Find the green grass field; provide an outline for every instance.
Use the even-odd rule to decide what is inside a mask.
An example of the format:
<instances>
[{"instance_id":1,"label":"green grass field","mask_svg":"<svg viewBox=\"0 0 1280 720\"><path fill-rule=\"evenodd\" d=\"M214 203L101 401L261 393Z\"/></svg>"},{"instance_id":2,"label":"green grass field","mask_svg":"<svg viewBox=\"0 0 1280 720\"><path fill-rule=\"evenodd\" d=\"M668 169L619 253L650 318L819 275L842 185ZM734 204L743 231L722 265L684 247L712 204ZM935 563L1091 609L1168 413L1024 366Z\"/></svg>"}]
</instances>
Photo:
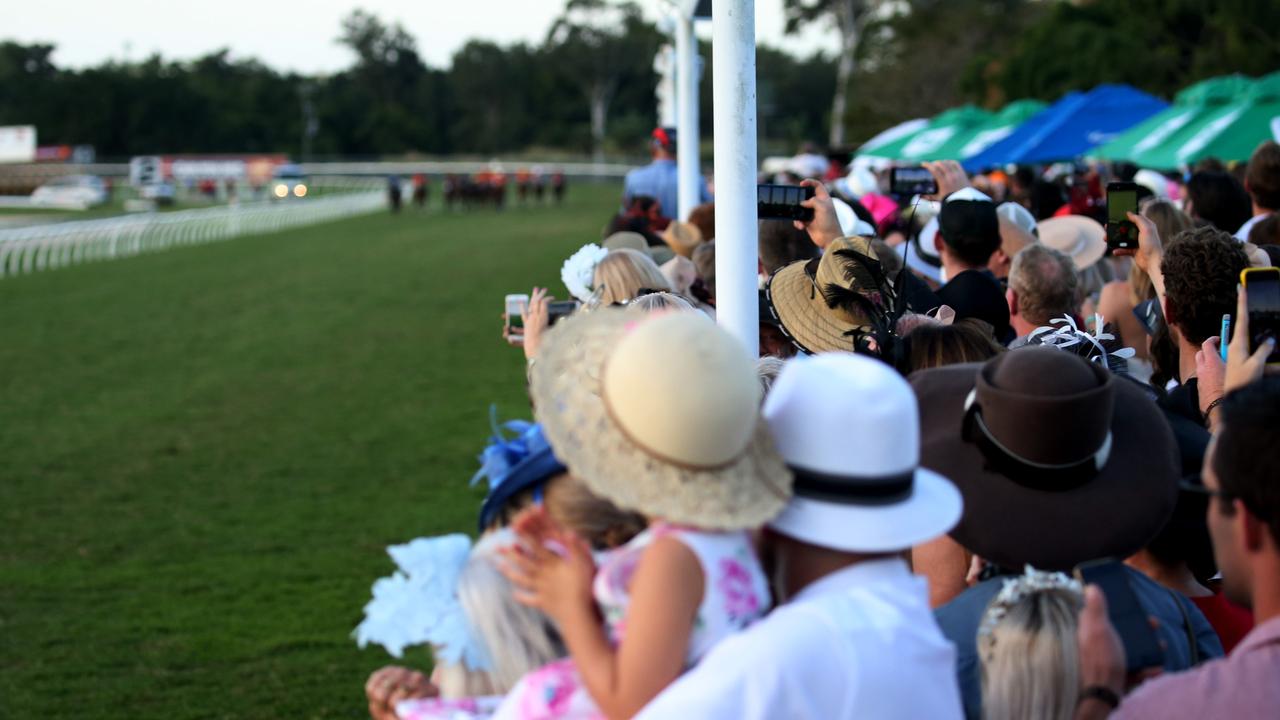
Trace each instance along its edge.
<instances>
[{"instance_id":1,"label":"green grass field","mask_svg":"<svg viewBox=\"0 0 1280 720\"><path fill-rule=\"evenodd\" d=\"M380 647L358 650L350 637L374 579L393 569L383 547L423 535L472 530L482 491L465 486L488 431L488 406L495 402L503 418L529 416L521 354L500 340L502 296L543 282L560 291L558 267L569 252L596 237L619 194L617 185L577 185L565 207L454 214L384 214L280 233L0 280L0 718L366 718L362 686L369 672L390 660ZM420 650L406 662L426 666L427 654Z\"/></svg>"}]
</instances>

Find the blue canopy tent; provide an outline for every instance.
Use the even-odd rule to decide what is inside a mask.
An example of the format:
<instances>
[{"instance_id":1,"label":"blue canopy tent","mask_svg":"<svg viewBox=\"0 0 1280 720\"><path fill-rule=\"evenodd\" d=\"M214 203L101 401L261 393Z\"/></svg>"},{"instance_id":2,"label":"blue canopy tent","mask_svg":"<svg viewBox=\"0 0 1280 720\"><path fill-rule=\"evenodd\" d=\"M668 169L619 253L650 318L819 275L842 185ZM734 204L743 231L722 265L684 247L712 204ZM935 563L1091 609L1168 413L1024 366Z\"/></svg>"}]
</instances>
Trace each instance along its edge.
<instances>
[{"instance_id":1,"label":"blue canopy tent","mask_svg":"<svg viewBox=\"0 0 1280 720\"><path fill-rule=\"evenodd\" d=\"M1010 135L962 161L963 167L971 172L1010 163L1031 164L1073 159L1110 140L1123 131L1168 107L1166 102L1134 88L1123 85L1101 85L1085 93L1073 91L1029 119Z\"/></svg>"}]
</instances>

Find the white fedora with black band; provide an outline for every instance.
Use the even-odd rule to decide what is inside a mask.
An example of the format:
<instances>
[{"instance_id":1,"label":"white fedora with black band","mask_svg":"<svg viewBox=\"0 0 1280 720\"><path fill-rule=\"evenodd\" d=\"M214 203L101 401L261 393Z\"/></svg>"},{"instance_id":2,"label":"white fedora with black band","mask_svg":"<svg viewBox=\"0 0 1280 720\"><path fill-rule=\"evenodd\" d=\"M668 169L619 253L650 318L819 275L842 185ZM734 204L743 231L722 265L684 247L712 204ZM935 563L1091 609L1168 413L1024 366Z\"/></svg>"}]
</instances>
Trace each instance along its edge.
<instances>
[{"instance_id":1,"label":"white fedora with black band","mask_svg":"<svg viewBox=\"0 0 1280 720\"><path fill-rule=\"evenodd\" d=\"M899 551L947 533L960 519L963 505L959 491L943 476L919 467L920 434L917 404L910 385L892 369L877 360L848 353L831 353L790 360L778 376L762 410L779 451L795 475L794 495L781 514L768 525L773 531L811 544L848 552L875 553Z\"/></svg>"}]
</instances>

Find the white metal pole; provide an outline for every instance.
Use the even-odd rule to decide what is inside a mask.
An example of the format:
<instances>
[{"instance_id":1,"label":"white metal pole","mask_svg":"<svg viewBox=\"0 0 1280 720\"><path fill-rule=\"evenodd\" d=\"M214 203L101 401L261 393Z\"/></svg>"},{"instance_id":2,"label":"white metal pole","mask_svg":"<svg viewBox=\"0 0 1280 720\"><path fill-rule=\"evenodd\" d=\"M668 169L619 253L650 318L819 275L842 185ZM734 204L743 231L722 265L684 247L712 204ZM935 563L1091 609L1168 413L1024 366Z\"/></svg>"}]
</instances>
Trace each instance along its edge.
<instances>
[{"instance_id":1,"label":"white metal pole","mask_svg":"<svg viewBox=\"0 0 1280 720\"><path fill-rule=\"evenodd\" d=\"M678 219L687 219L690 212L699 202L701 183L699 161L699 106L697 72L697 41L694 32L694 20L689 14L681 12L677 16L676 33L676 76L678 195Z\"/></svg>"},{"instance_id":2,"label":"white metal pole","mask_svg":"<svg viewBox=\"0 0 1280 720\"><path fill-rule=\"evenodd\" d=\"M719 324L740 340L753 358L758 354L758 265L756 195L757 140L754 14L754 0L716 0L713 4L713 109L716 251L716 309Z\"/></svg>"}]
</instances>

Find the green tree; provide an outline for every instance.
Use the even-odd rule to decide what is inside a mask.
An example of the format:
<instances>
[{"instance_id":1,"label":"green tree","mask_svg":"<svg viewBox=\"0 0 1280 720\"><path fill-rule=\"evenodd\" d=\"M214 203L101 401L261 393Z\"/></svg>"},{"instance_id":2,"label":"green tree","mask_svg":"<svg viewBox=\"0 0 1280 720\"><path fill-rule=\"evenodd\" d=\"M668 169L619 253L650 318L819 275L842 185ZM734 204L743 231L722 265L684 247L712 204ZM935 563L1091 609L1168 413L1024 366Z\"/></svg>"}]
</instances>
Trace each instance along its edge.
<instances>
[{"instance_id":1,"label":"green tree","mask_svg":"<svg viewBox=\"0 0 1280 720\"><path fill-rule=\"evenodd\" d=\"M650 102L656 82L651 62L661 43L661 37L653 26L643 19L640 7L633 2L611 3L606 0L569 0L563 13L552 25L543 47L548 66L558 82L578 88L587 103L593 155L598 160L603 159L610 109L616 93L623 84L637 83L649 88Z\"/></svg>"}]
</instances>

